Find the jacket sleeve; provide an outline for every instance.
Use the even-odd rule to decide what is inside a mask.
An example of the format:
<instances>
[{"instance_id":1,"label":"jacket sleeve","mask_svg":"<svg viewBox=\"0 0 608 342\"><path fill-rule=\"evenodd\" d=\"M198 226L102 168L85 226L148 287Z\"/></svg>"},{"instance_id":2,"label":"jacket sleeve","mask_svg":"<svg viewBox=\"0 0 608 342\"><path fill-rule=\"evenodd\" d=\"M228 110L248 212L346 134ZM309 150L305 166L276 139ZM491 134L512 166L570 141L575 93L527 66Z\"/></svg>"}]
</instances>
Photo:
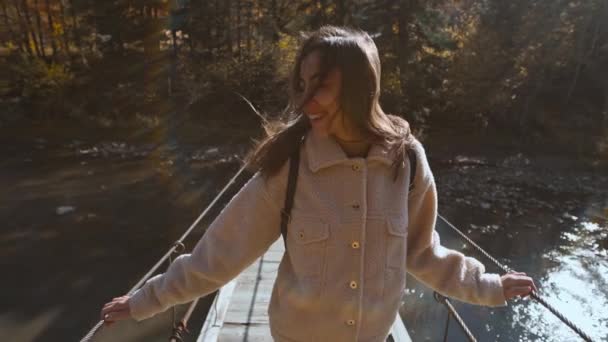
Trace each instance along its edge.
<instances>
[{"instance_id":1,"label":"jacket sleeve","mask_svg":"<svg viewBox=\"0 0 608 342\"><path fill-rule=\"evenodd\" d=\"M408 214L409 220L407 268L409 273L428 286L442 294L468 303L489 306L506 306L501 279L498 274L485 273L485 267L477 260L454 250L448 249L440 245L440 238L435 229L437 214L437 192L434 178L427 160L424 149L420 143L416 142L415 148L418 159L418 163L413 190L409 195Z\"/></svg>"},{"instance_id":2,"label":"jacket sleeve","mask_svg":"<svg viewBox=\"0 0 608 342\"><path fill-rule=\"evenodd\" d=\"M268 192L266 180L257 172L239 192L235 195L212 223L196 245L191 254L182 255L173 262L164 274L158 275L150 279L130 297L129 302L131 316L138 321L146 319L175 305L185 303L213 292L234 278L268 249L271 244L280 236L280 209Z\"/></svg>"}]
</instances>

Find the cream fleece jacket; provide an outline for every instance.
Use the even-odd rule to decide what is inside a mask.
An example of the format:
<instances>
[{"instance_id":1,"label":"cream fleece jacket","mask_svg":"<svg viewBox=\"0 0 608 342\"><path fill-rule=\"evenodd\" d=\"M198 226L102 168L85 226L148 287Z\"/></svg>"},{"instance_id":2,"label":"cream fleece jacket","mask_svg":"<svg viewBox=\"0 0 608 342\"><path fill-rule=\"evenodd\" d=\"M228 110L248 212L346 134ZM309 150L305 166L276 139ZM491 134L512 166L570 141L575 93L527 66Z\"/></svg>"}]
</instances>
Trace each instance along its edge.
<instances>
[{"instance_id":1,"label":"cream fleece jacket","mask_svg":"<svg viewBox=\"0 0 608 342\"><path fill-rule=\"evenodd\" d=\"M398 312L408 272L430 287L443 294L469 303L491 306L506 306L499 274L488 274L480 262L459 252L442 247L435 226L437 214L437 195L435 182L422 145L417 140L414 146L418 159L414 190L408 194L410 169L406 166L394 182L391 165L394 155L378 144L372 146L366 158L348 158L334 139L309 131L302 146L298 180L291 220L288 227L287 250L280 264L269 307L270 328L276 341L384 341ZM288 162L277 175L266 180L258 173L236 194L209 227L191 253L178 257L165 273L152 278L130 297L129 302L132 317L140 321L165 310L174 305L188 302L217 290L236 276L265 252L280 235L280 211L283 205L287 180Z\"/></svg>"}]
</instances>

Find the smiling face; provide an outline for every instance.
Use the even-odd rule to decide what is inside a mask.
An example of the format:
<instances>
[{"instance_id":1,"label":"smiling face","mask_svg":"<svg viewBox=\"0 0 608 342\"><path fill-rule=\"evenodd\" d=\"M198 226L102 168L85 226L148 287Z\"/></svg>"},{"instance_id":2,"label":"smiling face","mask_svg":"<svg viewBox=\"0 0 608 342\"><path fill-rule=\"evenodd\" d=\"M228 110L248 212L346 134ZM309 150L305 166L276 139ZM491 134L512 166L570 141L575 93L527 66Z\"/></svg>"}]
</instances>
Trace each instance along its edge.
<instances>
[{"instance_id":1,"label":"smiling face","mask_svg":"<svg viewBox=\"0 0 608 342\"><path fill-rule=\"evenodd\" d=\"M361 137L349 117L342 111L340 103L340 95L342 87L342 77L341 72L338 68L334 68L328 71L326 77L322 79L321 70L321 56L319 50L314 50L302 59L300 70L299 90L304 98L308 94L314 93L304 105L303 110L309 119L313 130L322 135L332 135L345 140L353 140Z\"/></svg>"}]
</instances>

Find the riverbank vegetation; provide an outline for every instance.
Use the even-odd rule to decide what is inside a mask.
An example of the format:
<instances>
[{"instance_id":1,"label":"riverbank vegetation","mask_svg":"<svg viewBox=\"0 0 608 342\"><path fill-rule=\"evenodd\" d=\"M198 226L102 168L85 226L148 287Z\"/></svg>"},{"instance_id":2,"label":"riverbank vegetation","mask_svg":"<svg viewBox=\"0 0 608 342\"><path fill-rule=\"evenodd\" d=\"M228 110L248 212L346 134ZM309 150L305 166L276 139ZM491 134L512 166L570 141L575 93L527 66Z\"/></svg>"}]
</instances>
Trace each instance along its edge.
<instances>
[{"instance_id":1,"label":"riverbank vegetation","mask_svg":"<svg viewBox=\"0 0 608 342\"><path fill-rule=\"evenodd\" d=\"M6 66L1 72L0 95L0 124L6 127L16 122L60 122L65 119L102 126L157 126L166 120L206 123L218 122L249 127L258 120L238 93L250 100L256 107L270 114L279 112L286 102L285 82L300 32L328 24L358 27L372 34L381 53L383 69L383 104L388 111L405 116L421 133L424 129L464 135L499 134L508 140L551 144L573 151L608 156L608 59L608 5L602 0L545 1L535 0L435 0L431 1L409 0L228 0L224 1L152 0L91 1L87 0L7 0L0 4L0 63Z\"/></svg>"}]
</instances>

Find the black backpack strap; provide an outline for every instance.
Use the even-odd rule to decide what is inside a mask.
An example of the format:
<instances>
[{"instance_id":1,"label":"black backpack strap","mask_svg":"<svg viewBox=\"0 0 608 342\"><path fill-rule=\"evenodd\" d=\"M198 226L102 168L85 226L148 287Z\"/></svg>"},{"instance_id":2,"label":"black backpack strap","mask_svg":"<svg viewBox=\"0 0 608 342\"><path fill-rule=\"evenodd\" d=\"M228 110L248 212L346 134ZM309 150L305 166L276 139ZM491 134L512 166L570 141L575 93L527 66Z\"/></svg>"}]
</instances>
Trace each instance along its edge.
<instances>
[{"instance_id":1,"label":"black backpack strap","mask_svg":"<svg viewBox=\"0 0 608 342\"><path fill-rule=\"evenodd\" d=\"M412 191L414 188L414 183L416 174L417 166L417 159L416 154L414 150L410 148L410 149L406 150L409 158L410 168L410 176L409 191Z\"/></svg>"},{"instance_id":2,"label":"black backpack strap","mask_svg":"<svg viewBox=\"0 0 608 342\"><path fill-rule=\"evenodd\" d=\"M287 226L291 219L290 213L293 206L297 180L298 176L300 153L300 146L298 146L292 155L289 159L289 168L288 181L285 200L284 207L281 212L281 233L284 241L285 247L287 240Z\"/></svg>"}]
</instances>

